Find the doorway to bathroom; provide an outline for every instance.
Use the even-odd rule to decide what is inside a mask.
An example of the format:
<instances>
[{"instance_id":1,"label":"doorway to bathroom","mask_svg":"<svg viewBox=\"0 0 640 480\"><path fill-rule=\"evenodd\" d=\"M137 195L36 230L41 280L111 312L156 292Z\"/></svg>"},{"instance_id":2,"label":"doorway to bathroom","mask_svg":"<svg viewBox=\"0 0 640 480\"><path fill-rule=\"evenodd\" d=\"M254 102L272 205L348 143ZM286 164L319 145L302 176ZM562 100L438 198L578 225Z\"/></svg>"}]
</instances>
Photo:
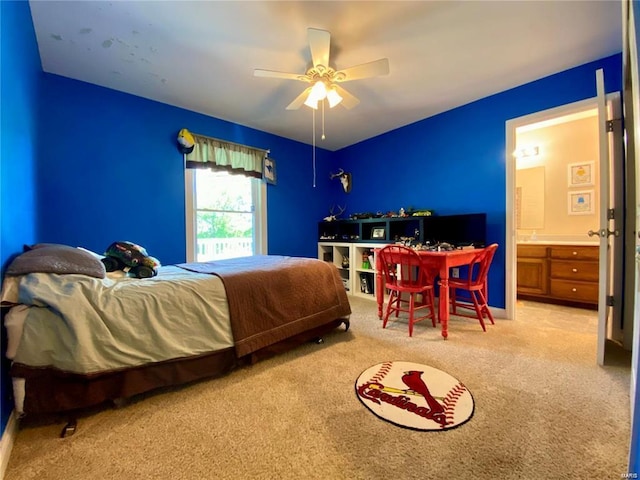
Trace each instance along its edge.
<instances>
[{"instance_id":1,"label":"doorway to bathroom","mask_svg":"<svg viewBox=\"0 0 640 480\"><path fill-rule=\"evenodd\" d=\"M614 243L618 241L607 205L623 205L615 200L623 188L615 183L623 177L615 175L614 147L613 132L603 134L603 124L616 117L620 94L611 94L600 105L597 97L507 121L507 151L514 155L507 155L507 227L506 256L509 278L506 295L507 314L516 317L517 297L537 301L542 308L546 304L561 304L592 311L597 318L598 362L604 359L604 344L607 339L623 343L622 324L614 320L616 307L609 304L616 281L614 273ZM601 168L600 158L604 158L606 169Z\"/></svg>"}]
</instances>

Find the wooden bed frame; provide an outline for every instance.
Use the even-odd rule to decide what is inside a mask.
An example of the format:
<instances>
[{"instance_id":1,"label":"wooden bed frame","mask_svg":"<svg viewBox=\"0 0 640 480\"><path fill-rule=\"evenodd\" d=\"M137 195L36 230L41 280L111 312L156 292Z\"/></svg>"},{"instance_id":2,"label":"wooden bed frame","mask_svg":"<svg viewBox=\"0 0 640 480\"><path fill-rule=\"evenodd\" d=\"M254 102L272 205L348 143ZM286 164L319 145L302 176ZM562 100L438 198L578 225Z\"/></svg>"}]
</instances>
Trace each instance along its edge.
<instances>
[{"instance_id":1,"label":"wooden bed frame","mask_svg":"<svg viewBox=\"0 0 640 480\"><path fill-rule=\"evenodd\" d=\"M314 341L321 342L322 336L336 329L344 324L346 332L350 324L348 318L333 320L325 324L283 340L241 357L237 356L233 347L202 355L167 361L111 372L88 375L71 374L50 368L36 368L15 364L11 368L11 376L25 379L25 390L24 411L28 412L28 416L46 414L63 414L72 419L84 410L101 405L120 404L131 398L144 393L169 387L178 386L205 379L220 377L239 367L253 364L259 361L289 350L307 342ZM67 426L63 431L63 436L72 433ZM70 420L69 424L75 424L75 420Z\"/></svg>"}]
</instances>

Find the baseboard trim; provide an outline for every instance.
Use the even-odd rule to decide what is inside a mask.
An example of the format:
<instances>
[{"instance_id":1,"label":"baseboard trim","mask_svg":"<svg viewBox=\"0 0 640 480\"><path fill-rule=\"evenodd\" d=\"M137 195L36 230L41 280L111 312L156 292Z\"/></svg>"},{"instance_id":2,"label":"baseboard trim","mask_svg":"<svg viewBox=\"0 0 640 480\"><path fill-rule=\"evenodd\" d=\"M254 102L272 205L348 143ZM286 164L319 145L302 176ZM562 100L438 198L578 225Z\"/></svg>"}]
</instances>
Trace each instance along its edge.
<instances>
[{"instance_id":1,"label":"baseboard trim","mask_svg":"<svg viewBox=\"0 0 640 480\"><path fill-rule=\"evenodd\" d=\"M491 312L492 314L495 318L508 319L507 315L506 314L506 310L507 309L501 308L490 307Z\"/></svg>"},{"instance_id":2,"label":"baseboard trim","mask_svg":"<svg viewBox=\"0 0 640 480\"><path fill-rule=\"evenodd\" d=\"M0 480L4 479L6 469L8 465L9 459L18 430L19 421L14 409L10 416L5 429L0 440Z\"/></svg>"}]
</instances>

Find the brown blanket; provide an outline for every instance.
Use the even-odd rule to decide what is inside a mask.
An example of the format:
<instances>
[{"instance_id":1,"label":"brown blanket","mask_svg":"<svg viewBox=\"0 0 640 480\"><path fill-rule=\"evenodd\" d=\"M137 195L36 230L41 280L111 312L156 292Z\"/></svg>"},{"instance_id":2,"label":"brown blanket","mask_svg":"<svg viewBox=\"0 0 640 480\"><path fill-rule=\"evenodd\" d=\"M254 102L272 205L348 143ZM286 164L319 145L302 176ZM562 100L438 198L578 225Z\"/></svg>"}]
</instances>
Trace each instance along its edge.
<instances>
[{"instance_id":1,"label":"brown blanket","mask_svg":"<svg viewBox=\"0 0 640 480\"><path fill-rule=\"evenodd\" d=\"M337 268L332 264L315 259L272 255L256 256L208 262L178 264L181 268L200 273L214 274L221 278L225 286L230 312L231 324L237 356L240 357L300 333L350 315L351 311L347 296Z\"/></svg>"}]
</instances>

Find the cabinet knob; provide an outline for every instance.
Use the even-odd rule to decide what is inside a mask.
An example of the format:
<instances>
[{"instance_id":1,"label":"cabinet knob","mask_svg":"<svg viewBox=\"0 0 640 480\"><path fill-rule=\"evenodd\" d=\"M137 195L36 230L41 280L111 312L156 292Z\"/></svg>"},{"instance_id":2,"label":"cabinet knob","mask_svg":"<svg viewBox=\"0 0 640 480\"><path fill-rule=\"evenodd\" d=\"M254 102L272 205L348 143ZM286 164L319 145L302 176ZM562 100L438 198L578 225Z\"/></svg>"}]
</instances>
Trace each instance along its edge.
<instances>
[{"instance_id":1,"label":"cabinet knob","mask_svg":"<svg viewBox=\"0 0 640 480\"><path fill-rule=\"evenodd\" d=\"M572 254L572 255L576 256L574 255L577 255L577 251L573 251Z\"/></svg>"},{"instance_id":2,"label":"cabinet knob","mask_svg":"<svg viewBox=\"0 0 640 480\"><path fill-rule=\"evenodd\" d=\"M573 273L577 273L578 271L578 269L577 268L573 268L572 271Z\"/></svg>"},{"instance_id":3,"label":"cabinet knob","mask_svg":"<svg viewBox=\"0 0 640 480\"><path fill-rule=\"evenodd\" d=\"M573 293L574 292L577 292L577 289L576 288L572 288Z\"/></svg>"}]
</instances>

